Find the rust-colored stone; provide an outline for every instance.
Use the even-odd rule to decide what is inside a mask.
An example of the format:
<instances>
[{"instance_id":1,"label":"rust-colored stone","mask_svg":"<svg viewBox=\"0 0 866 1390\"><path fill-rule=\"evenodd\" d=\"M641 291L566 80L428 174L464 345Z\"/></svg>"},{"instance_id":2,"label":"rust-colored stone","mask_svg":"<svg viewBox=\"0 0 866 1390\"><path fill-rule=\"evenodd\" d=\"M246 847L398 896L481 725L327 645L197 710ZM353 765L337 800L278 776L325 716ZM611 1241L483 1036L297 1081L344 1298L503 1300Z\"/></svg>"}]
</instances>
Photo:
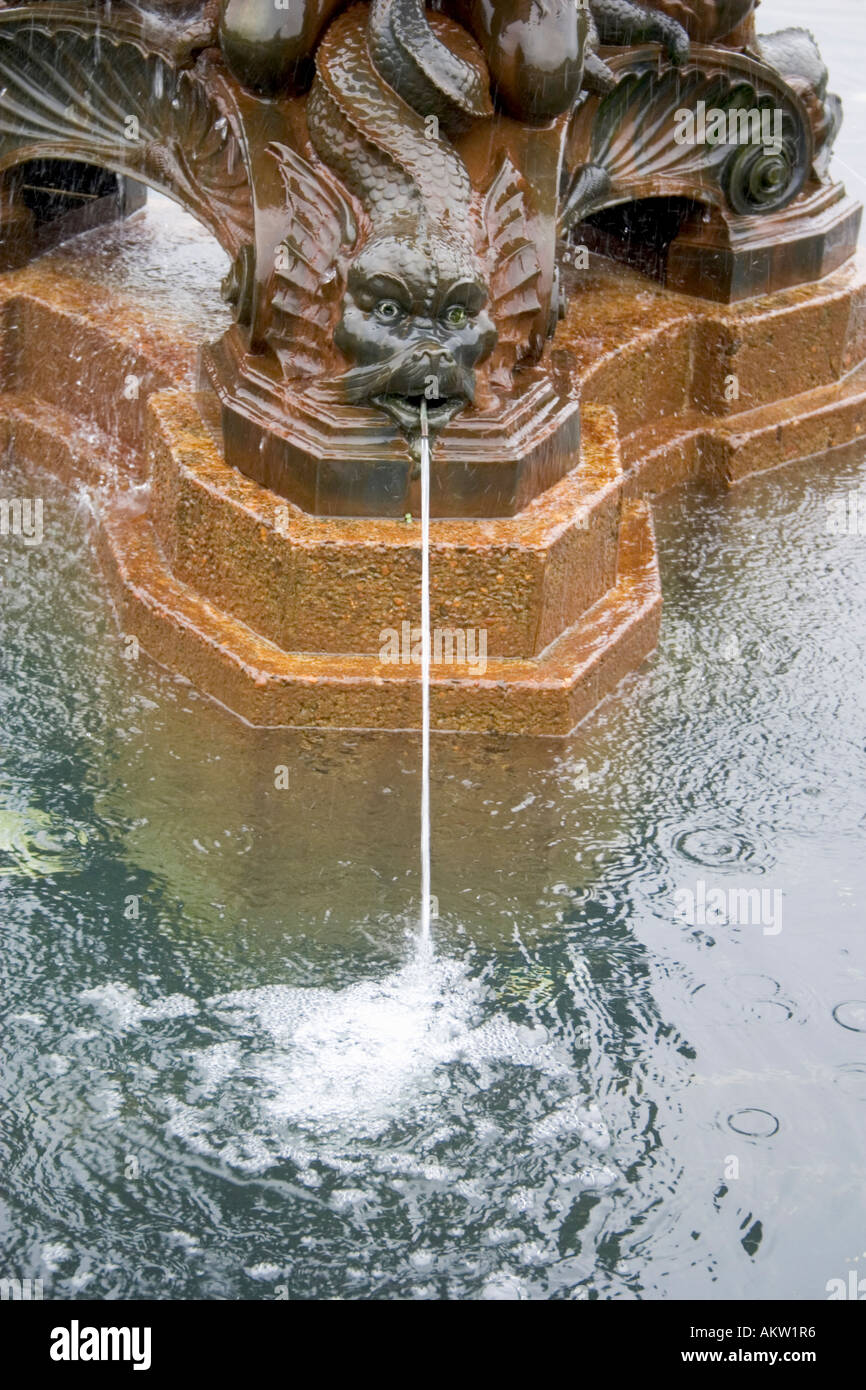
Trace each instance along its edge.
<instances>
[{"instance_id":1,"label":"rust-colored stone","mask_svg":"<svg viewBox=\"0 0 866 1390\"><path fill-rule=\"evenodd\" d=\"M573 470L512 517L434 520L432 528L433 626L484 628L488 635L487 670L434 666L432 714L437 729L564 734L653 649L661 601L646 497L693 477L733 484L743 476L857 439L866 424L866 269L856 261L821 281L731 307L673 293L621 268L594 261L590 271L572 275L571 307L556 336L557 369L583 398L580 455ZM419 667L380 661L381 629L417 623L420 610L418 521L312 516L228 466L220 453L217 402L192 390L195 337L162 328L120 293L97 294L72 263L50 258L0 279L0 335L4 392L0 401L0 440L21 458L47 464L63 477L110 484L117 498L102 515L100 546L126 630L137 633L145 650L252 723L414 729L420 718ZM124 377L134 362L146 386L128 424L118 423ZM84 340L99 362L99 375L88 365L83 394L68 349ZM129 507L124 484L148 474L150 504ZM725 380L737 375L740 400L725 400Z\"/></svg>"}]
</instances>

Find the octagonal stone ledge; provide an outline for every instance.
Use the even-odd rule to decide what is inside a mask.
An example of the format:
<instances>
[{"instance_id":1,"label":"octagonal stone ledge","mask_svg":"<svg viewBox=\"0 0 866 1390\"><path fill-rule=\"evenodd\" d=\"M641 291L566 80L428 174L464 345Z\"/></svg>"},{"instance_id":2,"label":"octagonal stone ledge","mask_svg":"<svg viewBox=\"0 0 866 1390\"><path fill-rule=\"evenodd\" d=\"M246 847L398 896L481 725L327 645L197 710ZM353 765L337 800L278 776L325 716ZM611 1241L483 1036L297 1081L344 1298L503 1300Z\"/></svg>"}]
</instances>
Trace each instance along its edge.
<instances>
[{"instance_id":1,"label":"octagonal stone ledge","mask_svg":"<svg viewBox=\"0 0 866 1390\"><path fill-rule=\"evenodd\" d=\"M220 445L218 413L210 396L165 391L150 401L151 519L171 572L181 581L286 651L369 653L380 649L383 630L420 621L420 526L416 520L315 517L226 465ZM527 659L544 649L616 584L622 477L613 413L595 406L583 414L581 456L570 474L514 518L457 520L435 519L431 524L431 619L433 627L484 629L490 656Z\"/></svg>"}]
</instances>

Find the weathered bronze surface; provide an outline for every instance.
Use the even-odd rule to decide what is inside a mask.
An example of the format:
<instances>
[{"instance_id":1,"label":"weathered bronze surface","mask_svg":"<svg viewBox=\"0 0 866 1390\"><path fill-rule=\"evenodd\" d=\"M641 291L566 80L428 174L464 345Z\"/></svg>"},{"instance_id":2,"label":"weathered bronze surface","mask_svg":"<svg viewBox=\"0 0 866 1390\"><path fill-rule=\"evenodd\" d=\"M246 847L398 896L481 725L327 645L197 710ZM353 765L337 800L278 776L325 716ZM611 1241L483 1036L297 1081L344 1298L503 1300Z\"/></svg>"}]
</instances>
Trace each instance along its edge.
<instances>
[{"instance_id":1,"label":"weathered bronze surface","mask_svg":"<svg viewBox=\"0 0 866 1390\"><path fill-rule=\"evenodd\" d=\"M487 675L458 670L436 680L432 708L438 726L564 732L653 644L660 598L646 494L696 474L723 480L855 437L863 423L863 276L851 266L861 210L827 172L841 113L813 38L799 29L759 37L752 0L548 0L448 0L434 13L417 0L321 0L105 3L49 1L0 9L0 254L8 270L76 230L134 211L144 184L169 194L213 233L232 261L223 289L235 321L219 340L201 345L197 396L171 397L172 370L152 370L137 413L102 427L133 453L132 473L151 478L150 511L108 516L102 538L121 600L155 651L254 722L416 724L417 671L381 667L375 634L417 603L419 493L418 436L422 400L431 426L434 602L440 623L482 625L493 643ZM18 269L7 278L3 418L11 447L68 462L60 360L49 370L31 342L76 331L111 363L123 352L77 303L73 286ZM735 408L722 393L733 376L740 392Z\"/></svg>"}]
</instances>

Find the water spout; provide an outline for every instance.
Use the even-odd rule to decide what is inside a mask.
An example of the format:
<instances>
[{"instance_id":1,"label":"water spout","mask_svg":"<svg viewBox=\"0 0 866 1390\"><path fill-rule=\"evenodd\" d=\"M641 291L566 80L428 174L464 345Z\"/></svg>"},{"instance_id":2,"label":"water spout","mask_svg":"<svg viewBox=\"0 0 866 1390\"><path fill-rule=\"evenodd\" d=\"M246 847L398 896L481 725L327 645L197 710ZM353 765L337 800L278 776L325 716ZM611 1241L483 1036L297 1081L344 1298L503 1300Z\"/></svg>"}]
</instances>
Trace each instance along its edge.
<instances>
[{"instance_id":1,"label":"water spout","mask_svg":"<svg viewBox=\"0 0 866 1390\"><path fill-rule=\"evenodd\" d=\"M422 947L429 948L431 941L430 904L431 877L430 866L430 675L431 653L430 613L429 536L430 508L430 443L426 400L422 399L420 407L420 436L422 563L422 760L421 819L421 901L420 936Z\"/></svg>"}]
</instances>

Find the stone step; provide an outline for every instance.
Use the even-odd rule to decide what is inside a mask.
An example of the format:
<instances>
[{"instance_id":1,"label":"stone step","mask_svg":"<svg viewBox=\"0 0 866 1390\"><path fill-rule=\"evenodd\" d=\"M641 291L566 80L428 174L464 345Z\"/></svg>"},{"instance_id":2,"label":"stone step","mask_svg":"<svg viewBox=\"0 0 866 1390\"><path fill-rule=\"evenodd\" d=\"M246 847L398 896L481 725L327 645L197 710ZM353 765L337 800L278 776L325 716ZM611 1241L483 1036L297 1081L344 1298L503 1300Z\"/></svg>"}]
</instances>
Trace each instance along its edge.
<instances>
[{"instance_id":1,"label":"stone step","mask_svg":"<svg viewBox=\"0 0 866 1390\"><path fill-rule=\"evenodd\" d=\"M12 448L20 457L46 467L64 482L71 484L83 483L98 488L120 486L128 490L144 483L146 459L90 421L80 419L57 406L38 399L31 394L4 392L0 394L0 449Z\"/></svg>"},{"instance_id":2,"label":"stone step","mask_svg":"<svg viewBox=\"0 0 866 1390\"><path fill-rule=\"evenodd\" d=\"M148 517L117 509L101 518L100 551L114 589L125 635L135 634L146 652L255 726L418 729L421 711L419 666L383 663L378 656L285 652L201 597L171 573ZM534 660L490 660L482 674L476 666L448 665L446 676L434 668L431 690L431 726L438 731L565 735L652 651L657 642L661 596L652 523L647 503L634 501L623 512L617 584L584 617Z\"/></svg>"},{"instance_id":3,"label":"stone step","mask_svg":"<svg viewBox=\"0 0 866 1390\"><path fill-rule=\"evenodd\" d=\"M143 649L159 662L184 674L200 689L254 725L414 729L420 724L420 677L418 663L381 661L381 629L376 628L366 652L341 654L320 650L285 649L174 572L140 488L132 487L134 459L93 428L54 406L28 396L0 395L0 443L23 461L49 467L68 483L86 482L100 489L98 548L115 595L124 634L137 636ZM488 649L483 672L478 661L435 666L431 700L433 728L563 736L655 648L660 618L661 595L652 523L647 503L635 500L621 507L621 480L612 413L589 409L581 470L558 486L559 499L538 499L521 519L520 537L530 555L548 543L548 616L535 632L539 655L505 658ZM209 458L215 473L198 472L197 485L205 489L238 488L259 531L282 502L223 465L211 439L211 453L203 449L200 417L190 396L172 392L157 399L170 415L196 427L181 440L198 465ZM607 589L568 621L575 604L570 588L569 543L613 525L614 566ZM406 615L419 613L417 526L365 521L415 557ZM347 520L324 521L301 514L297 524L327 531L316 538L323 568L341 530L344 550L359 545ZM478 547L487 565L497 553L497 526L516 527L517 517L500 522L468 523L472 531L484 526L486 543ZM439 553L474 554L465 536L450 533L438 539ZM572 525L576 498L586 501L592 521L588 531ZM387 542L371 543L365 542L377 572ZM227 542L238 546L236 512L227 512ZM339 566L326 602L341 603ZM432 530L448 530L457 524L439 521ZM307 580L304 602L313 601Z\"/></svg>"},{"instance_id":4,"label":"stone step","mask_svg":"<svg viewBox=\"0 0 866 1390\"><path fill-rule=\"evenodd\" d=\"M800 459L816 457L866 436L866 366L859 367L842 380L726 418L709 418L696 410L651 423L625 437L621 443L627 497L660 493L684 481L699 480L731 485L745 478Z\"/></svg>"},{"instance_id":5,"label":"stone step","mask_svg":"<svg viewBox=\"0 0 866 1390\"><path fill-rule=\"evenodd\" d=\"M36 394L43 403L92 420L93 426L124 447L143 451L147 400L152 391L173 387L192 387L196 380L198 345L154 324L149 313L126 297L53 268L48 262L40 261L0 278L0 375L3 390L21 395Z\"/></svg>"},{"instance_id":6,"label":"stone step","mask_svg":"<svg viewBox=\"0 0 866 1390\"><path fill-rule=\"evenodd\" d=\"M227 466L222 455L215 404L210 397L171 392L152 397L149 446L152 469L151 519L172 570L177 577L283 649L344 653L379 649L383 629L399 629L404 621L417 622L420 611L420 528L418 520L314 517ZM491 656L527 659L544 649L615 585L622 481L615 427L611 411L589 406L584 412L580 462L572 472L515 517L478 520L434 519L431 525L431 608L433 628L484 629Z\"/></svg>"},{"instance_id":7,"label":"stone step","mask_svg":"<svg viewBox=\"0 0 866 1390\"><path fill-rule=\"evenodd\" d=\"M672 292L629 270L592 258L588 271L569 274L571 293L568 312L554 343L564 359L570 359L573 379L583 401L614 406L624 437L656 420L698 411L711 418L728 417L841 381L866 360L866 255L862 253L820 281L732 305L715 304Z\"/></svg>"}]
</instances>

